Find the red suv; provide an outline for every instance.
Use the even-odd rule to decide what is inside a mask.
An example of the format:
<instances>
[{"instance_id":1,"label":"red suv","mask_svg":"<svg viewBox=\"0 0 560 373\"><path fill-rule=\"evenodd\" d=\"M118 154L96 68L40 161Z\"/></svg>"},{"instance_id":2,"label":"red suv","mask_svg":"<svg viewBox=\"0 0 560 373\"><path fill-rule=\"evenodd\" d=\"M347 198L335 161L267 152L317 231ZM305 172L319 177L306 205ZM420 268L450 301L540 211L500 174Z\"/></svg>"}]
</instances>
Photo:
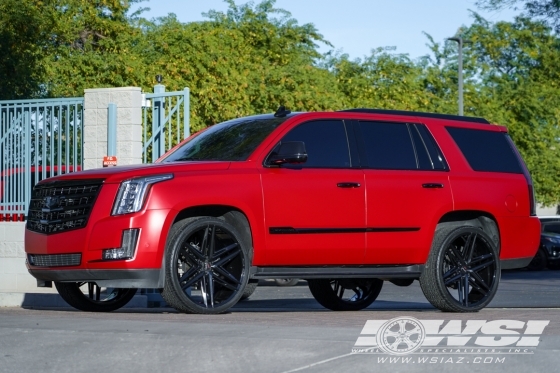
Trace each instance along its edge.
<instances>
[{"instance_id":1,"label":"red suv","mask_svg":"<svg viewBox=\"0 0 560 373\"><path fill-rule=\"evenodd\" d=\"M166 302L181 312L222 313L237 303L260 278L299 278L308 280L310 291L319 303L332 310L358 310L369 306L377 297L385 280L405 287L418 279L426 298L440 310L460 312L477 311L488 305L497 291L501 269L524 267L531 261L539 245L540 223L536 216L532 180L505 127L489 124L485 119L425 113L359 109L338 112L292 113L281 108L275 113L241 118L214 125L190 137L153 164L88 170L43 180L34 188L28 216L25 243L29 272L38 279L38 286L51 286L53 280L61 296L73 307L88 311L110 311L126 305L138 288L158 288Z\"/></svg>"}]
</instances>

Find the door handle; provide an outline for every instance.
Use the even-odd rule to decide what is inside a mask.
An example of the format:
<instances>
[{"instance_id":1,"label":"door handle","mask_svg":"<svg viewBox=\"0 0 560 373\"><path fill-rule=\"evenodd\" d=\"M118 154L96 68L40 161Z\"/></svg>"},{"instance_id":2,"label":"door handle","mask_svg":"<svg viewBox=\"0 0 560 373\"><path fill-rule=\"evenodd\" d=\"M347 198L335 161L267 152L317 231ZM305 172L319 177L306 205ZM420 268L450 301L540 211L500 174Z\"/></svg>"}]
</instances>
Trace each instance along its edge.
<instances>
[{"instance_id":1,"label":"door handle","mask_svg":"<svg viewBox=\"0 0 560 373\"><path fill-rule=\"evenodd\" d=\"M421 185L423 186L421 187L426 188L443 188L444 186L443 184L439 183L426 183Z\"/></svg>"},{"instance_id":2,"label":"door handle","mask_svg":"<svg viewBox=\"0 0 560 373\"><path fill-rule=\"evenodd\" d=\"M360 187L360 185L359 183L351 182L342 182L337 184L337 187L342 188L356 188Z\"/></svg>"}]
</instances>

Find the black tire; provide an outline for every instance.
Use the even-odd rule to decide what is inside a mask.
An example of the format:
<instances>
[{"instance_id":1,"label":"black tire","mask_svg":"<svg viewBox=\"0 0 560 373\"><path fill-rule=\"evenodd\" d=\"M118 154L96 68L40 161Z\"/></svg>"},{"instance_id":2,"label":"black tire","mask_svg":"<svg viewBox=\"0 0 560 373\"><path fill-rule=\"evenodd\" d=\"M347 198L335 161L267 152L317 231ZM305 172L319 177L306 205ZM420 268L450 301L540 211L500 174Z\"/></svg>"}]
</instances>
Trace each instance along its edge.
<instances>
[{"instance_id":1,"label":"black tire","mask_svg":"<svg viewBox=\"0 0 560 373\"><path fill-rule=\"evenodd\" d=\"M173 225L167 241L165 256L165 285L161 295L169 305L181 312L204 314L216 314L225 312L239 301L243 294L248 281L249 270L251 263L251 248L246 245L239 234L233 226L218 218L209 217L185 219Z\"/></svg>"},{"instance_id":2,"label":"black tire","mask_svg":"<svg viewBox=\"0 0 560 373\"><path fill-rule=\"evenodd\" d=\"M559 270L560 268L560 261L549 261L547 265L547 268L551 270Z\"/></svg>"},{"instance_id":3,"label":"black tire","mask_svg":"<svg viewBox=\"0 0 560 373\"><path fill-rule=\"evenodd\" d=\"M532 271L540 271L544 270L547 266L548 259L545 251L546 250L541 247L540 246L535 255L535 256L526 268L527 270Z\"/></svg>"},{"instance_id":4,"label":"black tire","mask_svg":"<svg viewBox=\"0 0 560 373\"><path fill-rule=\"evenodd\" d=\"M244 290L240 300L242 301L248 299L255 291L258 285L258 280L249 280Z\"/></svg>"},{"instance_id":5,"label":"black tire","mask_svg":"<svg viewBox=\"0 0 560 373\"><path fill-rule=\"evenodd\" d=\"M373 303L378 296L383 286L383 280L377 279L308 279L308 285L310 290L315 299L323 306L334 311L356 311L367 307ZM348 289L351 291L350 297L343 295L349 295Z\"/></svg>"},{"instance_id":6,"label":"black tire","mask_svg":"<svg viewBox=\"0 0 560 373\"><path fill-rule=\"evenodd\" d=\"M283 286L288 287L297 285L299 281L300 280L296 278L292 279L282 279L278 278L280 279L275 279L275 284L276 282L277 286Z\"/></svg>"},{"instance_id":7,"label":"black tire","mask_svg":"<svg viewBox=\"0 0 560 373\"><path fill-rule=\"evenodd\" d=\"M500 265L498 249L496 243L481 229L471 226L453 227L441 227L436 232L430 253L423 272L420 278L420 283L423 293L431 304L442 311L457 312L476 312L488 305L496 294L500 278Z\"/></svg>"},{"instance_id":8,"label":"black tire","mask_svg":"<svg viewBox=\"0 0 560 373\"><path fill-rule=\"evenodd\" d=\"M55 282L55 287L62 298L71 306L82 311L91 312L110 312L118 309L124 306L133 298L136 293L137 289L117 288L104 290L96 284L92 282Z\"/></svg>"}]
</instances>

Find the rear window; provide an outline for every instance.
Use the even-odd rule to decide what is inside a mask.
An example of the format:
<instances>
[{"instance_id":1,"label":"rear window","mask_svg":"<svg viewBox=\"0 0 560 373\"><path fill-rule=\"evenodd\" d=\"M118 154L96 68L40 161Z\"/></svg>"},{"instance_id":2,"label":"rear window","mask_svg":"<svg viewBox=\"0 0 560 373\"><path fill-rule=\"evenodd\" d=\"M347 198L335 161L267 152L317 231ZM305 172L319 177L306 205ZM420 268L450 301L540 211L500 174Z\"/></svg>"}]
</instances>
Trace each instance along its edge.
<instances>
[{"instance_id":1,"label":"rear window","mask_svg":"<svg viewBox=\"0 0 560 373\"><path fill-rule=\"evenodd\" d=\"M515 151L507 138L507 133L451 127L446 128L458 146L472 168L476 171L514 173L522 174L523 170L517 158Z\"/></svg>"}]
</instances>

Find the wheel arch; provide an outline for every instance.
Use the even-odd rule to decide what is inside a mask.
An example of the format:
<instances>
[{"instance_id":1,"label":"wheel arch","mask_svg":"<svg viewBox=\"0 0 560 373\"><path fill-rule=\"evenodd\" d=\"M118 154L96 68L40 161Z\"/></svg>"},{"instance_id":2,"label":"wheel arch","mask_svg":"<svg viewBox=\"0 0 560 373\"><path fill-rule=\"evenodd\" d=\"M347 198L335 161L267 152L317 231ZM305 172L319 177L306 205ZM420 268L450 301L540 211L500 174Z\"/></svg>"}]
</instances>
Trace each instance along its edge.
<instances>
[{"instance_id":1,"label":"wheel arch","mask_svg":"<svg viewBox=\"0 0 560 373\"><path fill-rule=\"evenodd\" d=\"M241 235L245 245L251 248L251 255L252 257L253 245L253 238L251 225L247 216L244 212L237 208L232 206L222 205L202 205L200 206L195 206L186 208L180 211L176 216L172 224L176 223L187 218L210 216L211 217L221 218L234 227Z\"/></svg>"},{"instance_id":2,"label":"wheel arch","mask_svg":"<svg viewBox=\"0 0 560 373\"><path fill-rule=\"evenodd\" d=\"M500 231L497 219L491 214L485 211L475 210L461 210L459 211L455 211L449 212L442 216L438 222L436 229L436 231L442 227L461 226L467 224L480 228L490 236L498 249L499 254L501 250L500 242L501 243Z\"/></svg>"}]
</instances>

